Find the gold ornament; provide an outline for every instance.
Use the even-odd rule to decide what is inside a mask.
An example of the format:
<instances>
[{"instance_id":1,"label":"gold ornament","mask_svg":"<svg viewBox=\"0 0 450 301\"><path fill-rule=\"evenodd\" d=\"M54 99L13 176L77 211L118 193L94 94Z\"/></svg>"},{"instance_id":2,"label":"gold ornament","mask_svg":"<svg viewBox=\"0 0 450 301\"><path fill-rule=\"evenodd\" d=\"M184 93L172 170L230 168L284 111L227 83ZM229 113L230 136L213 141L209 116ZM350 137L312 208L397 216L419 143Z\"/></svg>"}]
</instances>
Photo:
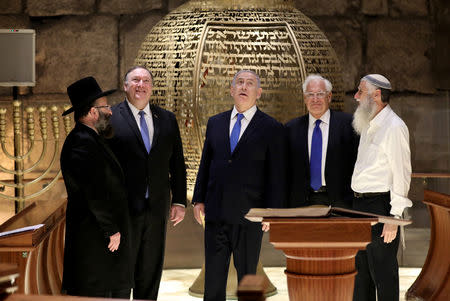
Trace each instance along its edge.
<instances>
[{"instance_id":1,"label":"gold ornament","mask_svg":"<svg viewBox=\"0 0 450 301\"><path fill-rule=\"evenodd\" d=\"M142 44L135 64L144 65L153 72L153 95L151 101L175 113L180 127L186 161L188 180L188 197L192 198L208 118L213 115L231 109L233 102L229 92L232 78L237 71L247 69L254 71L260 76L263 93L257 104L260 109L283 123L306 112L302 92L302 83L308 74L318 73L331 81L334 88L332 107L336 109L342 109L344 96L340 66L334 51L326 37L312 21L293 6L292 1L274 0L247 0L243 1L225 0L215 1L190 1L170 13L151 29Z\"/></svg>"}]
</instances>

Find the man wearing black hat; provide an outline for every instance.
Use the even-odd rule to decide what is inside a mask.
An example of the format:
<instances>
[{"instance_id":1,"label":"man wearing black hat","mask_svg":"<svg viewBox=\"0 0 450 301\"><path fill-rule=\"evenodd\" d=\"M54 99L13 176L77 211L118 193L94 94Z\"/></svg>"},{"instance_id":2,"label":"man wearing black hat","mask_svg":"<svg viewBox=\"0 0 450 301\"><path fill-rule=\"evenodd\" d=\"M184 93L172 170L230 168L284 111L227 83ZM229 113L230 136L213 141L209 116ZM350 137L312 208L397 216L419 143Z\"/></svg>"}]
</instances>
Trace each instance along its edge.
<instances>
[{"instance_id":1,"label":"man wearing black hat","mask_svg":"<svg viewBox=\"0 0 450 301\"><path fill-rule=\"evenodd\" d=\"M66 139L61 154L61 168L68 196L66 219L66 225L62 292L71 295L98 297L129 298L133 280L130 258L129 224L127 198L124 186L124 175L116 158L103 139L112 134L112 128L109 122L112 113L106 97L116 90L102 91L93 77L88 77L75 82L66 89L73 107L64 112L63 116L74 111L76 124Z\"/></svg>"}]
</instances>

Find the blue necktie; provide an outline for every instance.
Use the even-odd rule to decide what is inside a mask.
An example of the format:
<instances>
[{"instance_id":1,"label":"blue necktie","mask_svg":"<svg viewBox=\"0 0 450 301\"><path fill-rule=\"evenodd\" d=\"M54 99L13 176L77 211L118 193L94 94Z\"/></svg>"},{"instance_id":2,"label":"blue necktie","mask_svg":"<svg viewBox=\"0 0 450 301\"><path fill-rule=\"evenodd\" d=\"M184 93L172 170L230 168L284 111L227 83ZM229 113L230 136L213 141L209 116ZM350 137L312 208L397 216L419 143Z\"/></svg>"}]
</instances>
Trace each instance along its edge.
<instances>
[{"instance_id":1,"label":"blue necktie","mask_svg":"<svg viewBox=\"0 0 450 301\"><path fill-rule=\"evenodd\" d=\"M146 148L148 154L150 152L151 146L149 135L148 128L147 124L145 120L145 112L143 111L139 111L140 119L140 129L142 138Z\"/></svg>"},{"instance_id":2,"label":"blue necktie","mask_svg":"<svg viewBox=\"0 0 450 301\"><path fill-rule=\"evenodd\" d=\"M310 180L310 184L313 190L316 191L322 186L321 172L322 148L322 133L320 127L321 120L319 118L315 123L315 127L313 131L311 146L310 167L310 174L311 178Z\"/></svg>"},{"instance_id":3,"label":"blue necktie","mask_svg":"<svg viewBox=\"0 0 450 301\"><path fill-rule=\"evenodd\" d=\"M241 121L244 116L242 113L238 113L237 116L237 120L233 127L230 137L230 145L231 153L233 152L239 140L240 133L241 127Z\"/></svg>"}]
</instances>

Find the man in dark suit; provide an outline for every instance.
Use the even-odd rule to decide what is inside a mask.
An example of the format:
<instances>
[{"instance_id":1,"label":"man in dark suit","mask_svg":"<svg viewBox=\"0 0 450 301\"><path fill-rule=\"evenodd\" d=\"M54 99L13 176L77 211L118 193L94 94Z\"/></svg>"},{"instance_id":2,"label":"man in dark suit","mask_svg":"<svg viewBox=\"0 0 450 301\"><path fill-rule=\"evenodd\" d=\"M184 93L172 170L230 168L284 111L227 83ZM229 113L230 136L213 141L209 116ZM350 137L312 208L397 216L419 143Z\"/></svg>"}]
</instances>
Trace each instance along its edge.
<instances>
[{"instance_id":1,"label":"man in dark suit","mask_svg":"<svg viewBox=\"0 0 450 301\"><path fill-rule=\"evenodd\" d=\"M288 143L289 162L288 169L288 180L290 184L288 190L289 207L298 207L312 205L331 205L337 207L351 208L352 204L353 194L350 186L353 169L356 159L358 143L358 138L352 127L352 115L346 113L329 110L329 105L332 98L332 85L328 80L319 75L309 75L305 80L303 86L304 100L309 113L303 116L294 119L286 124Z\"/></svg>"},{"instance_id":2,"label":"man in dark suit","mask_svg":"<svg viewBox=\"0 0 450 301\"><path fill-rule=\"evenodd\" d=\"M131 215L133 260L135 283L133 294L135 299L145 299L156 300L158 293L164 258L167 217L170 209L170 219L176 225L183 220L185 214L186 198L186 173L180 134L178 125L174 114L155 105L149 105L152 88L152 77L150 71L140 65L130 69L126 74L124 80L125 100L113 107L112 123L115 134L110 143L113 150L122 166L125 175Z\"/></svg>"},{"instance_id":3,"label":"man in dark suit","mask_svg":"<svg viewBox=\"0 0 450 301\"><path fill-rule=\"evenodd\" d=\"M65 140L61 155L61 168L68 195L62 291L70 295L98 297L129 298L133 280L130 258L129 218L124 176L121 167L103 137L111 134L109 120L111 113L110 107L107 103L106 95L110 94L116 90L102 92L94 77L86 77L66 88L73 107L64 112L63 116L75 111L76 125Z\"/></svg>"},{"instance_id":4,"label":"man in dark suit","mask_svg":"<svg viewBox=\"0 0 450 301\"><path fill-rule=\"evenodd\" d=\"M283 207L285 200L285 143L283 126L274 119L256 108L256 100L260 98L262 91L259 77L253 71L243 70L235 74L231 87L231 95L234 100L234 109L211 117L208 122L202 156L193 196L195 218L201 224L203 215L205 215L205 289L204 300L217 301L225 300L227 279L230 257L232 252L239 282L245 274L255 274L258 261L263 231L269 230L269 224L261 224L248 221L244 217L250 208L257 207L263 208L267 207L276 208Z\"/></svg>"}]
</instances>

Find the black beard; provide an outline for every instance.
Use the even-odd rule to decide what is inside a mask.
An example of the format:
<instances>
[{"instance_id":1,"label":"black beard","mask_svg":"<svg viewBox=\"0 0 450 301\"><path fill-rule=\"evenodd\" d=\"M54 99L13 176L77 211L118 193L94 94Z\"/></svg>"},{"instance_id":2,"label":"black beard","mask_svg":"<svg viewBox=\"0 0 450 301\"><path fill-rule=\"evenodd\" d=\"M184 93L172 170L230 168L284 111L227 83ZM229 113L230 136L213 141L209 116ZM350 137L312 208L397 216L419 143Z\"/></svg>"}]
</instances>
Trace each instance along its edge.
<instances>
[{"instance_id":1,"label":"black beard","mask_svg":"<svg viewBox=\"0 0 450 301\"><path fill-rule=\"evenodd\" d=\"M99 135L106 139L110 139L114 137L114 130L110 123L104 129L100 130L98 128L99 134Z\"/></svg>"},{"instance_id":2,"label":"black beard","mask_svg":"<svg viewBox=\"0 0 450 301\"><path fill-rule=\"evenodd\" d=\"M113 137L114 135L114 130L110 122L110 115L107 115L102 112L99 111L99 118L95 126L100 136L105 137L103 138L109 139Z\"/></svg>"}]
</instances>

